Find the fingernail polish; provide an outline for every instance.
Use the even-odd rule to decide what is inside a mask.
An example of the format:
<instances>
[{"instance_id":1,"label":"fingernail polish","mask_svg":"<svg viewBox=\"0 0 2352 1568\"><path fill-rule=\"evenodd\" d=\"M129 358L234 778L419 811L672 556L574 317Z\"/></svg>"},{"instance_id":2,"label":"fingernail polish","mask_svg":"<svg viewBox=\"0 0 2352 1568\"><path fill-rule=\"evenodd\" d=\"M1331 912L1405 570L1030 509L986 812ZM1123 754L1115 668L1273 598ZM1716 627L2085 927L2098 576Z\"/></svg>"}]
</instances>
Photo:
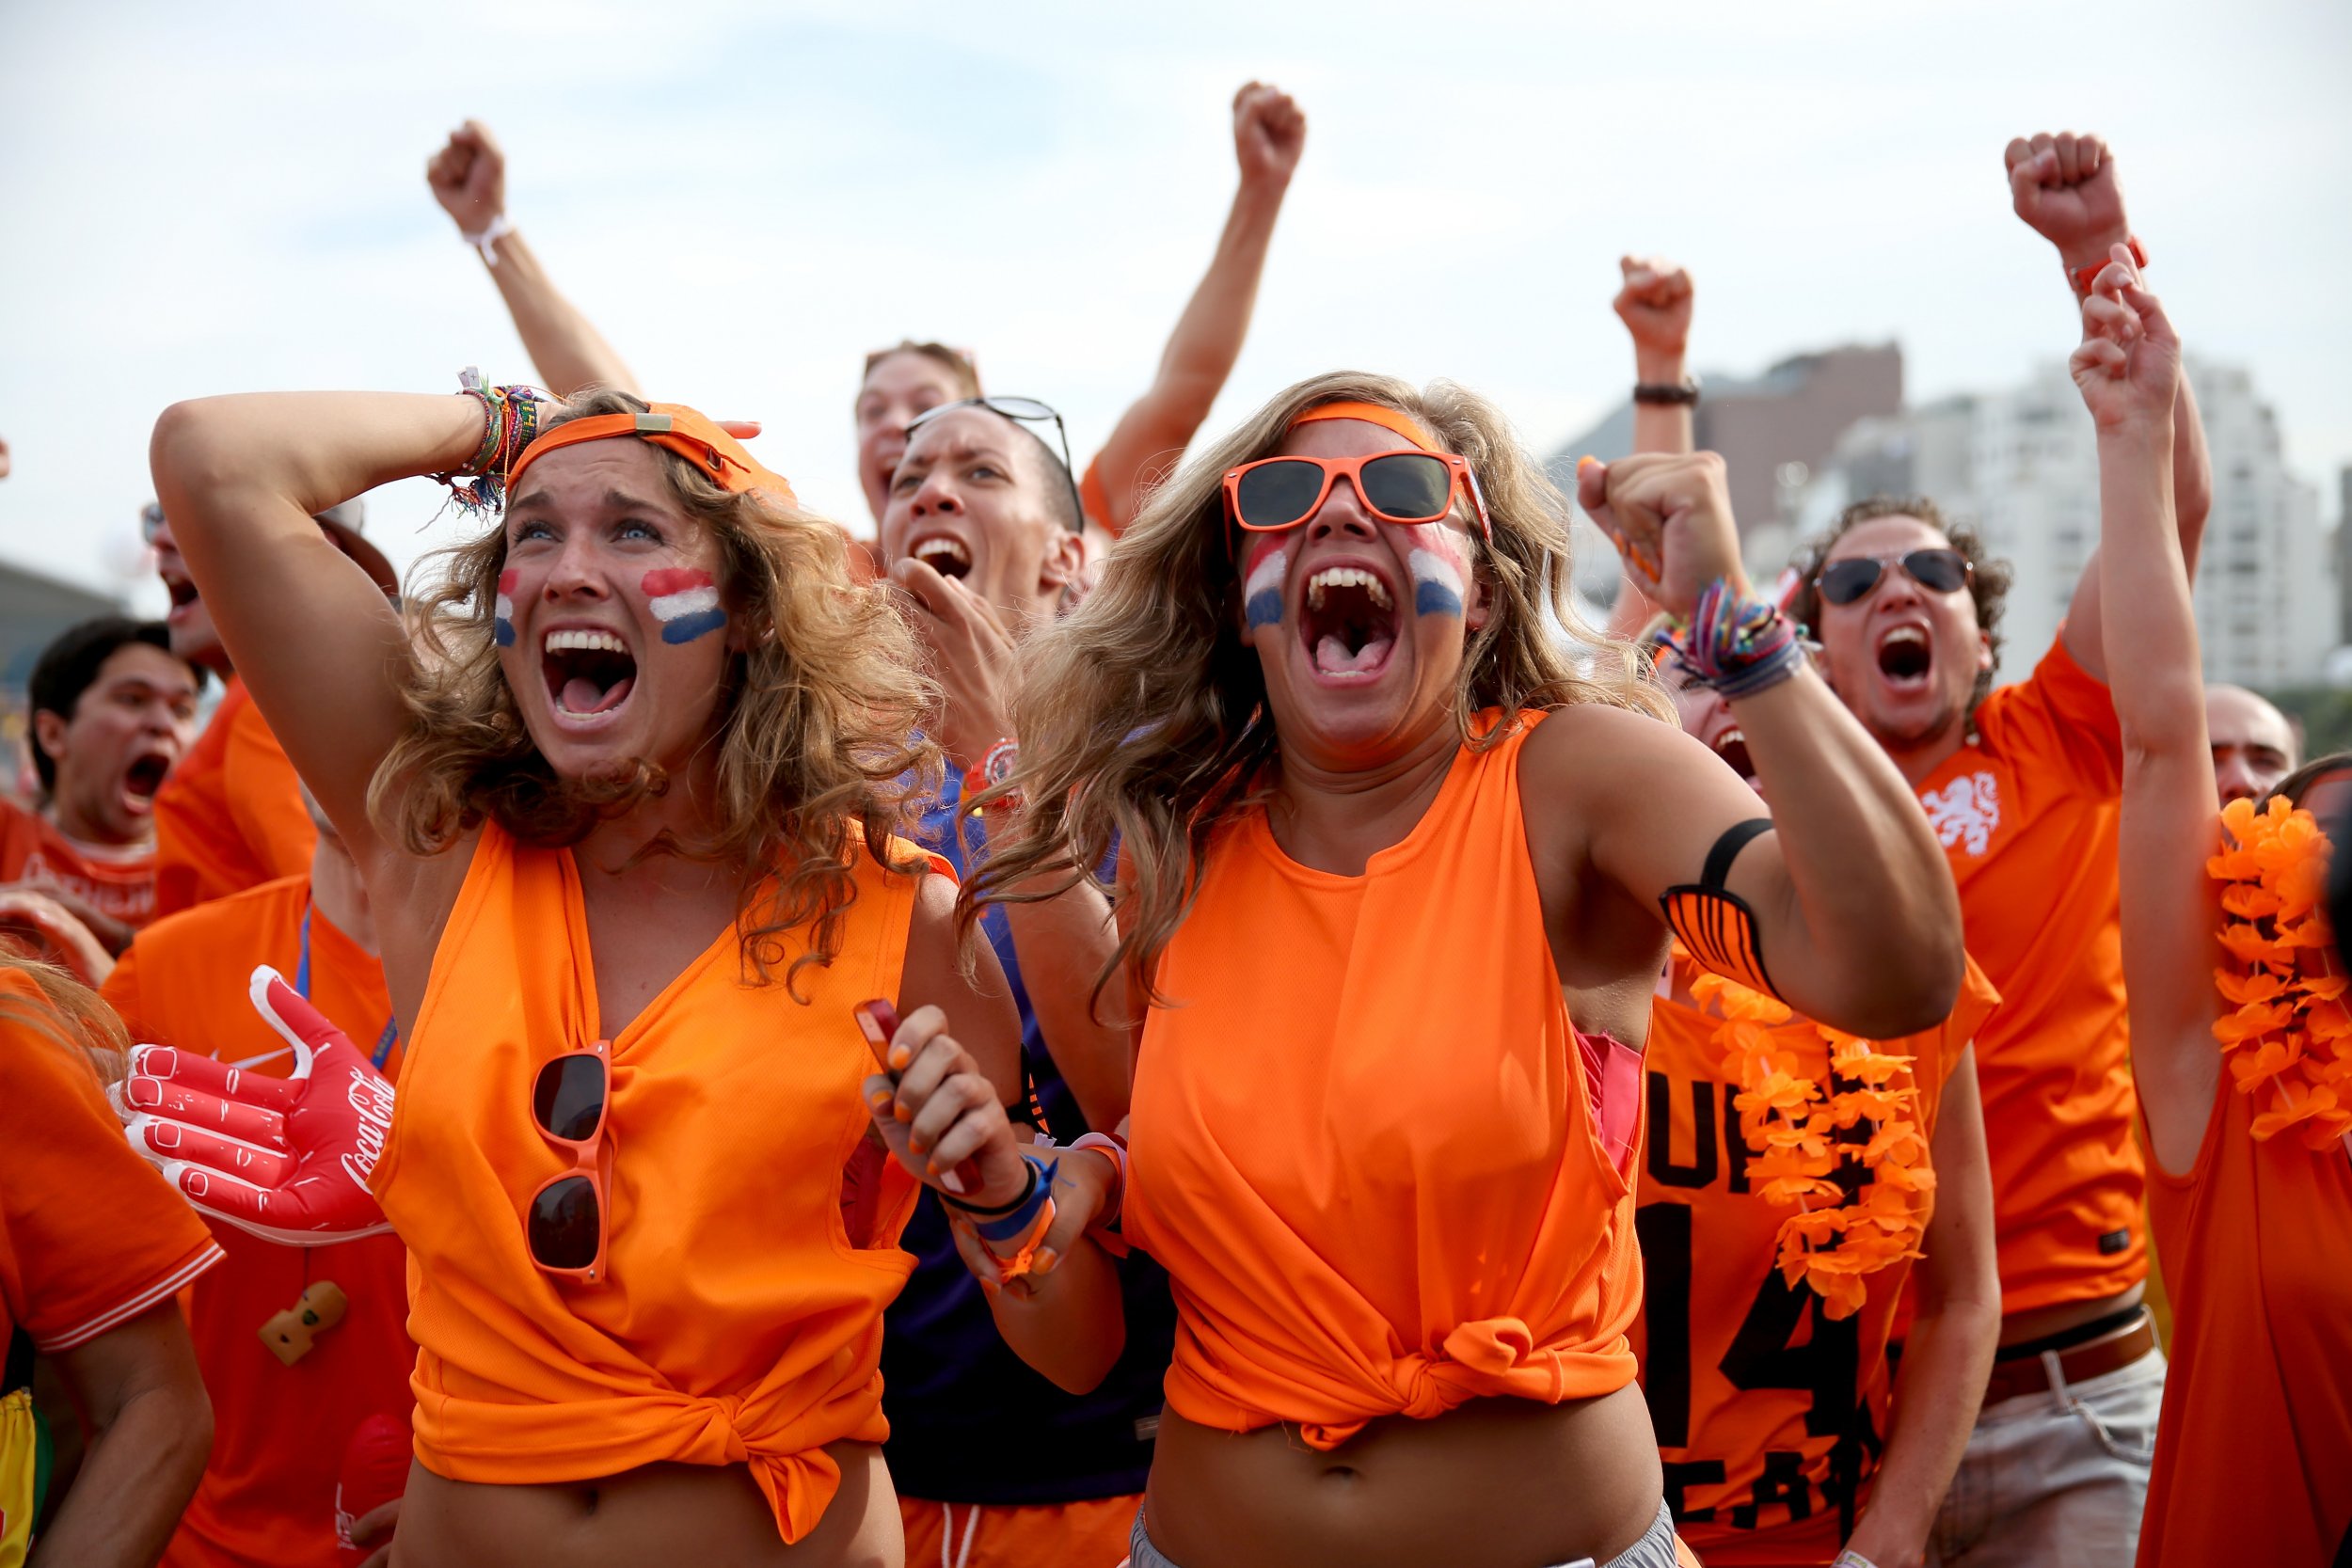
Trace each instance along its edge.
<instances>
[{"instance_id":1,"label":"fingernail polish","mask_svg":"<svg viewBox=\"0 0 2352 1568\"><path fill-rule=\"evenodd\" d=\"M895 1045L890 1050L888 1060L892 1071L903 1071L912 1060L912 1052L904 1046Z\"/></svg>"},{"instance_id":2,"label":"fingernail polish","mask_svg":"<svg viewBox=\"0 0 2352 1568\"><path fill-rule=\"evenodd\" d=\"M887 1091L878 1090L868 1096L868 1102L871 1109L879 1113L890 1107L895 1102L895 1095Z\"/></svg>"},{"instance_id":3,"label":"fingernail polish","mask_svg":"<svg viewBox=\"0 0 2352 1568\"><path fill-rule=\"evenodd\" d=\"M1057 1249L1049 1246L1041 1246L1033 1254L1029 1272L1034 1275L1049 1273L1059 1262L1060 1255Z\"/></svg>"},{"instance_id":4,"label":"fingernail polish","mask_svg":"<svg viewBox=\"0 0 2352 1568\"><path fill-rule=\"evenodd\" d=\"M908 1106L894 1103L894 1116L896 1119L903 1123L911 1123L914 1118L914 1112Z\"/></svg>"}]
</instances>

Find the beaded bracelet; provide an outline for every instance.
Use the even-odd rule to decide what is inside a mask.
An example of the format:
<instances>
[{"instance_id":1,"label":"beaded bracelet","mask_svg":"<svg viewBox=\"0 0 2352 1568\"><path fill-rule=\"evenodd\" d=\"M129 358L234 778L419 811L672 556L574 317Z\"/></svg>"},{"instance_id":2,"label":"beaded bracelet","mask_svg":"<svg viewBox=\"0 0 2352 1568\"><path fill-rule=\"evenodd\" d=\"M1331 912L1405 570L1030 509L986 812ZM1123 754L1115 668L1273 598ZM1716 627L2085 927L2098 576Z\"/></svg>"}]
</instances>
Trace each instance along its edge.
<instances>
[{"instance_id":1,"label":"beaded bracelet","mask_svg":"<svg viewBox=\"0 0 2352 1568\"><path fill-rule=\"evenodd\" d=\"M1770 600L1741 595L1727 579L1719 578L1700 594L1689 622L1660 635L1660 641L1673 652L1680 667L1728 700L1756 694L1794 675L1807 659L1800 627Z\"/></svg>"}]
</instances>

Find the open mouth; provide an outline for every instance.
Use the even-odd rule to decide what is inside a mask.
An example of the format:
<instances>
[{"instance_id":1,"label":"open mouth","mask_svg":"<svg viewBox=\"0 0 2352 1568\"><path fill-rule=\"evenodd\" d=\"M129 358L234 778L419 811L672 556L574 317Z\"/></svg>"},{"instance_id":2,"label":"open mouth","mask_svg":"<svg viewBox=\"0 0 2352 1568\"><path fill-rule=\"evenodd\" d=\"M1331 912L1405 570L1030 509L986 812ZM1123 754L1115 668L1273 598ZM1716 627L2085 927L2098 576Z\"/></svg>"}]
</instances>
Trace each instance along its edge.
<instances>
[{"instance_id":1,"label":"open mouth","mask_svg":"<svg viewBox=\"0 0 2352 1568\"><path fill-rule=\"evenodd\" d=\"M168 777L173 762L172 754L160 749L144 752L132 759L125 771L122 787L125 805L135 813L144 813L151 810L154 797Z\"/></svg>"},{"instance_id":2,"label":"open mouth","mask_svg":"<svg viewBox=\"0 0 2352 1568\"><path fill-rule=\"evenodd\" d=\"M1878 667L1889 684L1900 690L1917 689L1927 685L1932 667L1932 650L1925 629L1916 626L1902 626L1891 629L1881 639L1877 651Z\"/></svg>"},{"instance_id":3,"label":"open mouth","mask_svg":"<svg viewBox=\"0 0 2352 1568\"><path fill-rule=\"evenodd\" d=\"M1755 779L1755 769L1743 731L1735 726L1724 731L1713 743L1714 752L1744 780L1753 783Z\"/></svg>"},{"instance_id":4,"label":"open mouth","mask_svg":"<svg viewBox=\"0 0 2352 1568\"><path fill-rule=\"evenodd\" d=\"M961 578L968 576L972 568L972 558L969 548L960 540L948 535L933 535L914 541L909 552L913 558L929 565L945 577Z\"/></svg>"},{"instance_id":5,"label":"open mouth","mask_svg":"<svg viewBox=\"0 0 2352 1568\"><path fill-rule=\"evenodd\" d=\"M1387 584L1374 573L1359 567L1329 566L1313 573L1305 586L1305 602L1300 619L1302 639L1311 662L1318 674L1339 680L1369 679L1384 669L1394 650L1398 631L1395 599Z\"/></svg>"},{"instance_id":6,"label":"open mouth","mask_svg":"<svg viewBox=\"0 0 2352 1568\"><path fill-rule=\"evenodd\" d=\"M574 718L597 717L616 712L629 697L637 673L637 660L624 641L613 632L593 629L564 629L548 632L543 643L543 673L557 714Z\"/></svg>"},{"instance_id":7,"label":"open mouth","mask_svg":"<svg viewBox=\"0 0 2352 1568\"><path fill-rule=\"evenodd\" d=\"M165 576L163 579L169 597L171 613L177 614L199 602L199 594L192 579L183 577Z\"/></svg>"}]
</instances>

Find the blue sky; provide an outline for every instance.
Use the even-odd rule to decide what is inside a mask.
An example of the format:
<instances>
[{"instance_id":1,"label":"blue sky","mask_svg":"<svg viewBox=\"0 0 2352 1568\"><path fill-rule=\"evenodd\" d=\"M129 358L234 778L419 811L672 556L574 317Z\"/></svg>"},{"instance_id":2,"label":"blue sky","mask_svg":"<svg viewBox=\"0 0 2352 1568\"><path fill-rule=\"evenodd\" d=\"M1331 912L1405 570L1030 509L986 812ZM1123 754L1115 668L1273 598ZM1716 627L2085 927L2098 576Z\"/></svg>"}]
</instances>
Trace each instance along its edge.
<instances>
[{"instance_id":1,"label":"blue sky","mask_svg":"<svg viewBox=\"0 0 2352 1568\"><path fill-rule=\"evenodd\" d=\"M2341 283L2352 229L2352 8L2339 3L1868 5L1209 5L1187 8L706 5L0 6L0 427L16 469L0 486L0 556L159 605L132 537L153 415L172 400L215 391L315 387L443 390L469 362L502 380L530 374L494 291L423 186L422 164L463 117L487 120L510 152L510 211L560 281L631 358L652 394L767 422L756 450L809 499L863 530L848 412L863 352L906 334L975 345L992 389L1042 396L1066 411L1082 461L1144 382L1220 225L1233 177L1226 100L1252 75L1295 91L1311 127L1247 352L1211 425L1229 423L1291 380L1341 364L1464 382L1498 399L1540 450L1622 398L1630 360L1608 304L1621 250L1664 251L1690 262L1700 285L1694 359L1734 372L1836 341L1900 340L1914 398L2012 382L2076 337L2051 253L2010 215L1999 151L2015 132L2093 128L2113 137L2155 282L2195 352L2249 365L2281 416L2292 464L2333 498L2335 466L2352 461L2352 302ZM371 531L401 561L448 535L435 485L413 481L373 497Z\"/></svg>"}]
</instances>

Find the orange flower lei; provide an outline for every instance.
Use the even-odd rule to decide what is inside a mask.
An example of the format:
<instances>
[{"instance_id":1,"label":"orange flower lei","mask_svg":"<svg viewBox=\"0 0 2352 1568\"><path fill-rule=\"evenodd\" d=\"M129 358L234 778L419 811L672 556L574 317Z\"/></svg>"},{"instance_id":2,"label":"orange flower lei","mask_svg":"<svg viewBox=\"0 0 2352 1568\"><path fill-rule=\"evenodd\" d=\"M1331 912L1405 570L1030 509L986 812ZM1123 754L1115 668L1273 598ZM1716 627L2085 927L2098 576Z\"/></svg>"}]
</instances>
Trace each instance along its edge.
<instances>
[{"instance_id":1,"label":"orange flower lei","mask_svg":"<svg viewBox=\"0 0 2352 1568\"><path fill-rule=\"evenodd\" d=\"M2312 814L2275 797L2262 813L2248 800L2233 800L2222 811L2225 848L2207 862L2208 875L2223 883L2220 942L2236 964L2216 970L2217 988L2236 1009L2212 1025L2238 1092L2253 1096L2268 1084L2272 1107L2254 1116L2250 1131L2258 1142L2297 1126L2304 1145L2313 1151L2328 1151L2352 1130L2352 1017L2343 998L2351 980L2337 971L2333 937L2323 901L2330 846Z\"/></svg>"},{"instance_id":2,"label":"orange flower lei","mask_svg":"<svg viewBox=\"0 0 2352 1568\"><path fill-rule=\"evenodd\" d=\"M1867 1277L1896 1262L1921 1256L1916 1245L1925 1229L1925 1199L1935 1180L1916 1118L1918 1092L1915 1085L1900 1082L1913 1058L1884 1053L1875 1042L1811 1023L1828 1049L1829 1088L1807 1073L1796 1051L1783 1048L1772 1032L1796 1017L1785 1003L1710 973L1701 972L1689 984L1694 1002L1714 1006L1724 1021L1711 1038L1726 1052L1722 1069L1740 1086L1734 1100L1743 1139L1754 1155L1748 1175L1765 1199L1800 1210L1783 1222L1778 1238L1778 1265L1790 1287L1804 1279L1824 1300L1827 1318L1843 1319L1859 1311L1867 1296Z\"/></svg>"}]
</instances>

